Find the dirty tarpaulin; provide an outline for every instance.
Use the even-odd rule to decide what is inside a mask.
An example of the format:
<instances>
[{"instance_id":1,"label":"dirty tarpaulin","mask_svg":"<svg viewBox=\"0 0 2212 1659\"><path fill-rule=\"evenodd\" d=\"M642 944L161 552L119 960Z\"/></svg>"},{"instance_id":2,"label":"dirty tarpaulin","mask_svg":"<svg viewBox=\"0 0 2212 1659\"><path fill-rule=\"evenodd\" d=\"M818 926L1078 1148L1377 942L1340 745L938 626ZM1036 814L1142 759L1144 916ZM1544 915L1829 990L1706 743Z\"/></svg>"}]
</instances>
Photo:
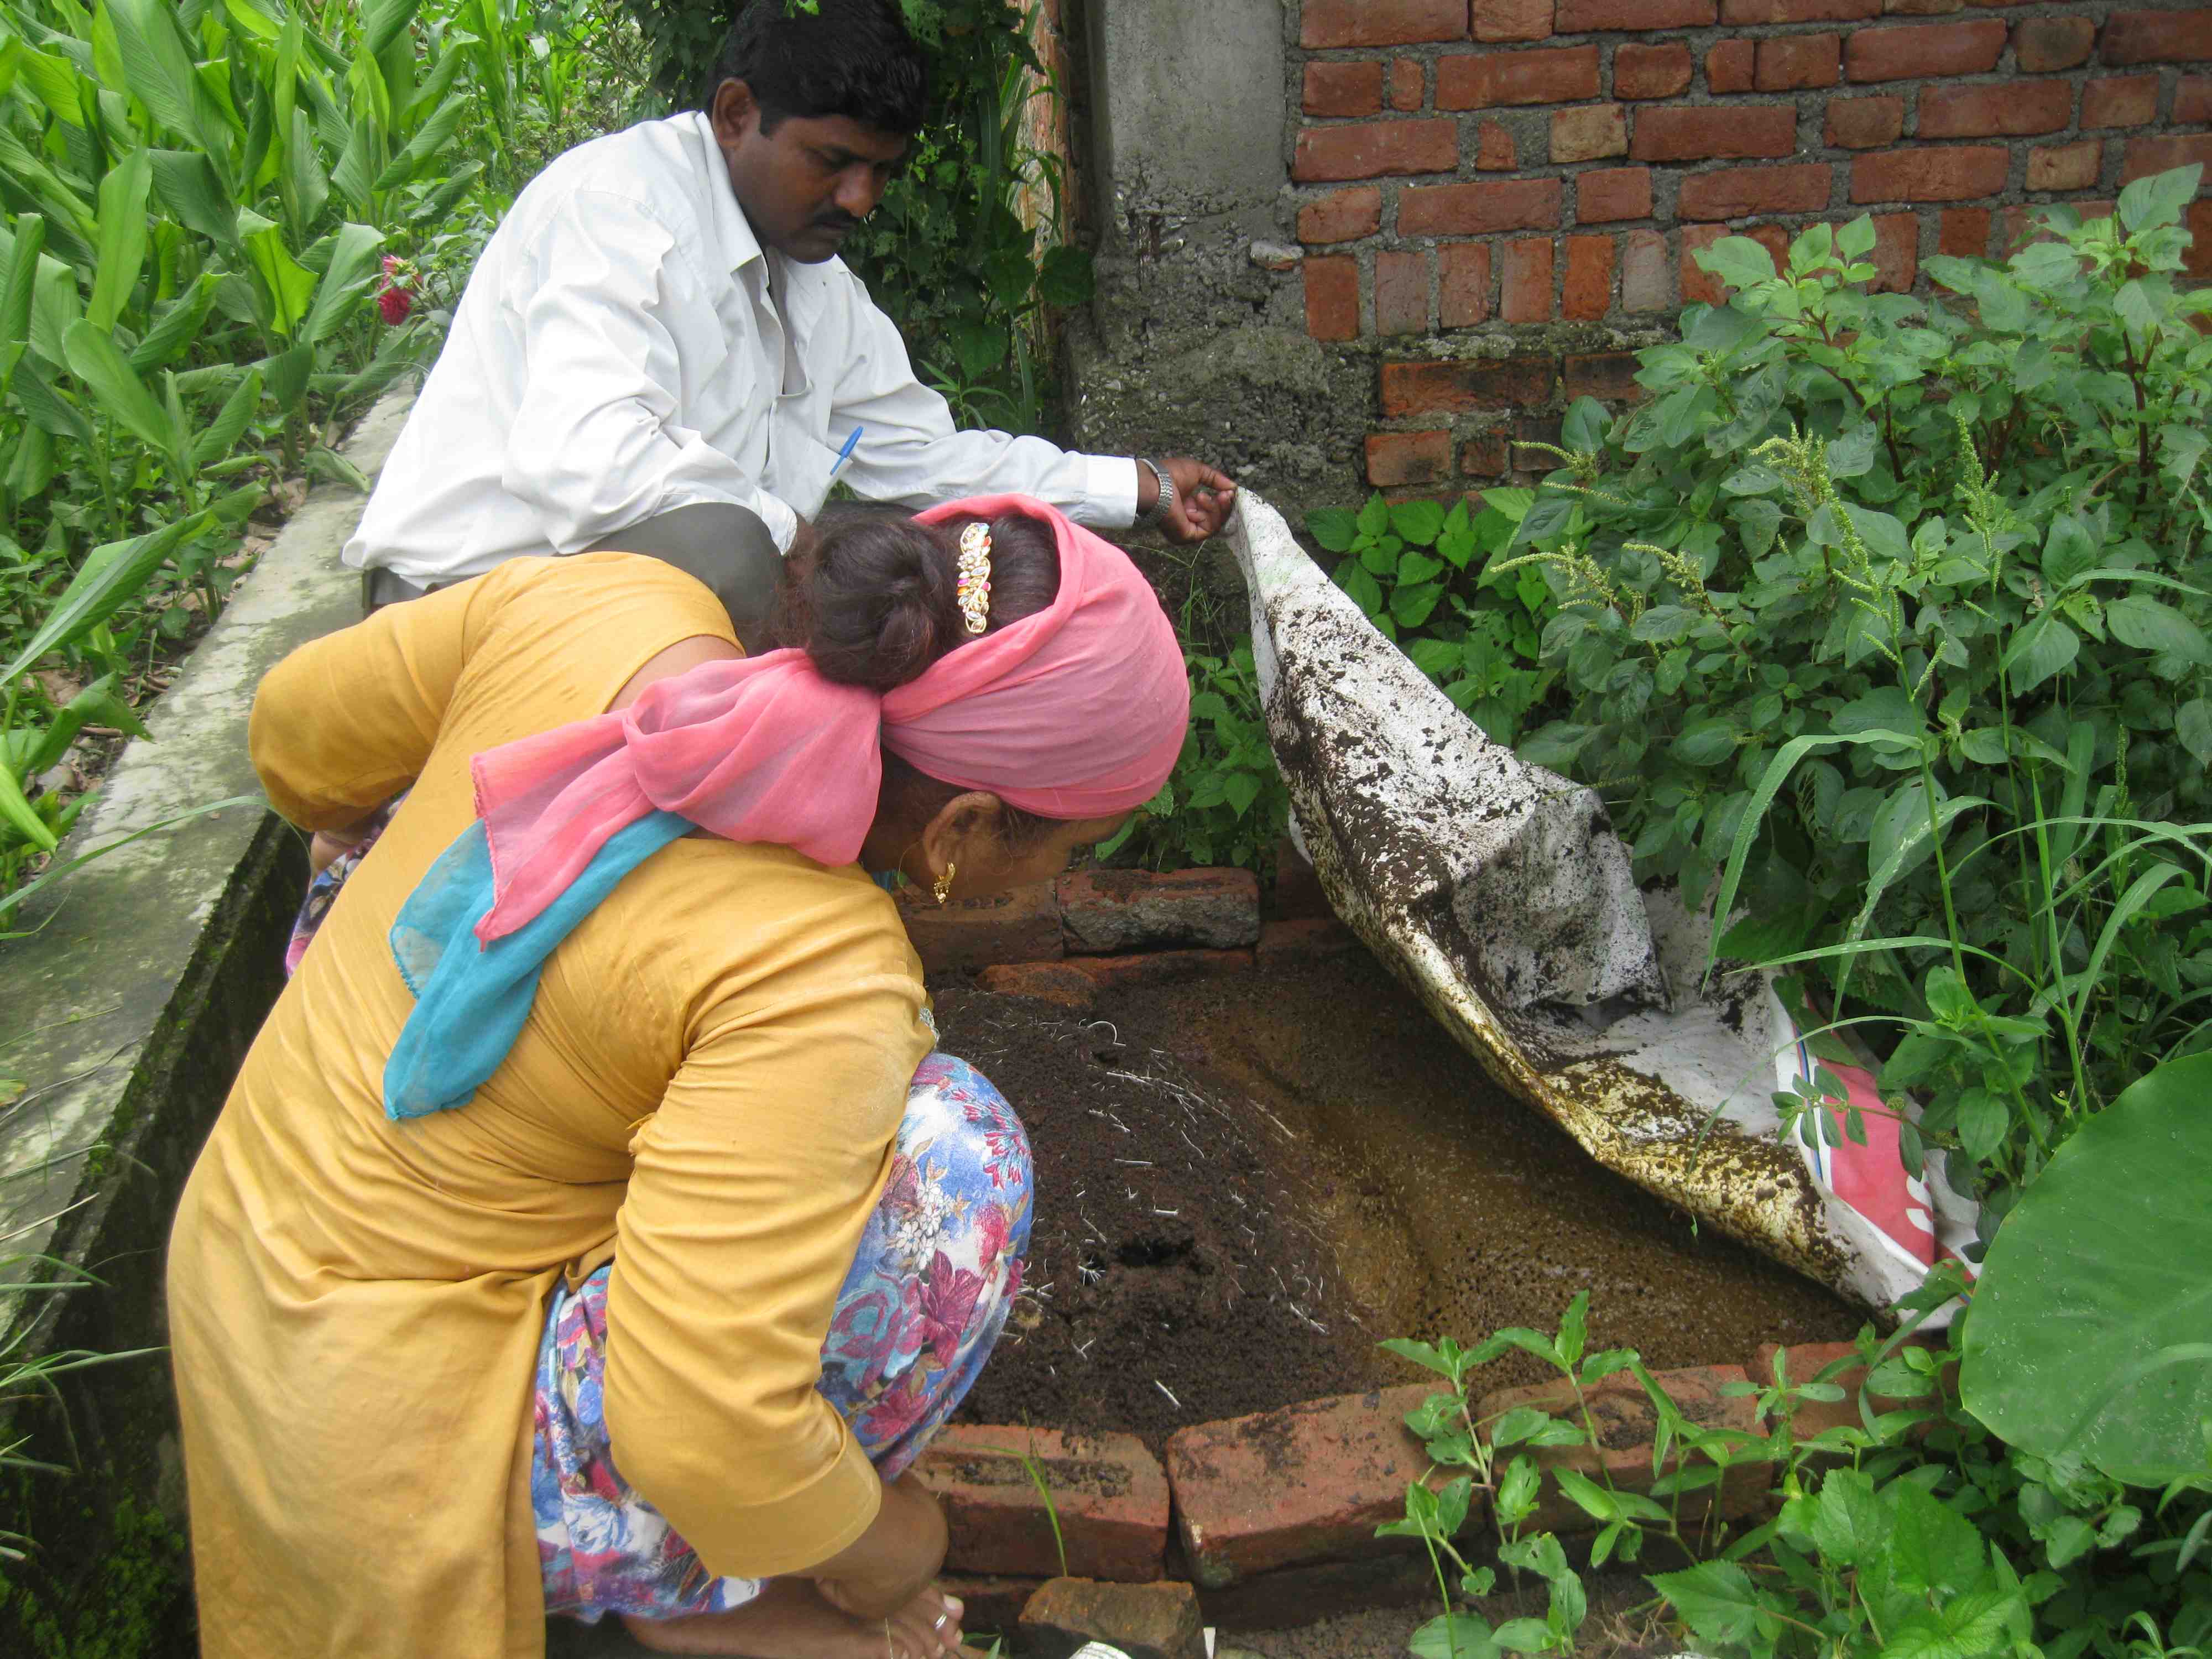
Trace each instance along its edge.
<instances>
[{"instance_id":1,"label":"dirty tarpaulin","mask_svg":"<svg viewBox=\"0 0 2212 1659\"><path fill-rule=\"evenodd\" d=\"M1703 977L1711 927L1668 890L1641 893L1598 796L1493 743L1376 629L1295 543L1279 513L1246 489L1227 532L1251 594L1254 647L1271 740L1293 802L1293 834L1338 913L1500 1084L1553 1119L1600 1163L1808 1275L1878 1310L1918 1286L1929 1261L1972 1238L1973 1206L1948 1190L1932 1163L1924 1185L1903 1171L1892 1119L1866 1112L1869 1144L1809 1151L1781 1137L1771 1095L1810 1079L1814 1060L1765 975L1746 971ZM1877 1103L1870 1074L1829 1061L1859 1106Z\"/></svg>"}]
</instances>

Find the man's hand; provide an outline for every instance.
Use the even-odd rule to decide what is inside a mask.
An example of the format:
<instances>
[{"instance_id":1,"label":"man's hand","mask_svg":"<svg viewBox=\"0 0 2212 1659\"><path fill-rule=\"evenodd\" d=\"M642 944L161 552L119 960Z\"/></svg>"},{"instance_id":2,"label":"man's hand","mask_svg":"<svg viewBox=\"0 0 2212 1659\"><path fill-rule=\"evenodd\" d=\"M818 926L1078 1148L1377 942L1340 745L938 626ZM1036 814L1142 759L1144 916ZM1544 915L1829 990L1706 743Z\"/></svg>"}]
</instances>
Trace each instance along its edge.
<instances>
[{"instance_id":1,"label":"man's hand","mask_svg":"<svg viewBox=\"0 0 2212 1659\"><path fill-rule=\"evenodd\" d=\"M1234 506L1237 484L1223 472L1189 458L1176 457L1160 461L1175 486L1176 496L1172 507L1155 522L1163 535L1170 542L1185 544L1197 543L1219 532ZM1158 499L1158 482L1148 467L1139 467L1139 507L1140 514L1150 512Z\"/></svg>"}]
</instances>

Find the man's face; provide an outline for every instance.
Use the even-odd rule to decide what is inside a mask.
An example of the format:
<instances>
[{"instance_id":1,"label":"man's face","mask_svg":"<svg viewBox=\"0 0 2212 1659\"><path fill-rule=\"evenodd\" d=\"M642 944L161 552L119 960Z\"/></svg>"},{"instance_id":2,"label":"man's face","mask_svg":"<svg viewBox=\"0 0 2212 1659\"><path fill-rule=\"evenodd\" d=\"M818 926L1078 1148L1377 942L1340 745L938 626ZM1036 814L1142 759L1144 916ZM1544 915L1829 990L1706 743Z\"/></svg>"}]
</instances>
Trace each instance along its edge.
<instances>
[{"instance_id":1,"label":"man's face","mask_svg":"<svg viewBox=\"0 0 2212 1659\"><path fill-rule=\"evenodd\" d=\"M848 234L878 207L894 169L907 150L907 139L842 117L787 117L769 134L762 133L762 110L743 82L727 81L718 88L712 111L715 135L728 167L732 187L760 242L800 263L819 263L837 255Z\"/></svg>"}]
</instances>

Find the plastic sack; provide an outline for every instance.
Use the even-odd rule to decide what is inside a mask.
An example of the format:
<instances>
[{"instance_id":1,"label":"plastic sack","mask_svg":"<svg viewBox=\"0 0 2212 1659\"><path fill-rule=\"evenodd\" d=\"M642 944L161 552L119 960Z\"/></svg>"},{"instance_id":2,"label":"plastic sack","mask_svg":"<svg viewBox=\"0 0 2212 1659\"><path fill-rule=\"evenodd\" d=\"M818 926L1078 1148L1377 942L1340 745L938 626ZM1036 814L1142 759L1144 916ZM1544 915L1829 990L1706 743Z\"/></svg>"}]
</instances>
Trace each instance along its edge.
<instances>
[{"instance_id":1,"label":"plastic sack","mask_svg":"<svg viewBox=\"0 0 2212 1659\"><path fill-rule=\"evenodd\" d=\"M1271 742L1292 799L1293 836L1339 915L1501 1085L1556 1121L1598 1162L1800 1272L1877 1310L1917 1288L1938 1253L1954 1253L1974 1236L1975 1207L1945 1187L1931 1163L1926 1184L1910 1179L1899 1159L1894 1121L1881 1112L1862 1113L1869 1144L1808 1148L1781 1139L1772 1093L1810 1085L1815 1063L1765 974L1740 970L1703 980L1711 925L1668 890L1643 894L1597 795L1491 742L1297 546L1279 514L1246 489L1227 532L1250 594L1254 652ZM1870 1071L1829 1062L1857 1106L1880 1105Z\"/></svg>"}]
</instances>

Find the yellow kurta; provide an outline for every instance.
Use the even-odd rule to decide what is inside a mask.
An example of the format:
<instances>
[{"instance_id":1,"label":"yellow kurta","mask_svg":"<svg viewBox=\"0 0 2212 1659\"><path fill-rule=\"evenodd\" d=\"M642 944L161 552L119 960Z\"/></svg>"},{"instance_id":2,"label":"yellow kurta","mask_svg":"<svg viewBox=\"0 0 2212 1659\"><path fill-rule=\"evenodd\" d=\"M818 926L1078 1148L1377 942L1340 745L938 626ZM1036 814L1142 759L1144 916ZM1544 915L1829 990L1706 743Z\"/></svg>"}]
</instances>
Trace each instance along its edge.
<instances>
[{"instance_id":1,"label":"yellow kurta","mask_svg":"<svg viewBox=\"0 0 2212 1659\"><path fill-rule=\"evenodd\" d=\"M786 848L687 837L632 872L549 958L530 1018L505 1064L465 1108L397 1124L381 1111L381 1072L411 1004L386 940L401 902L473 816L469 760L478 750L602 711L647 659L684 638L731 634L707 589L655 560L599 555L515 562L301 649L264 682L251 726L254 759L276 808L302 827L343 824L414 781L402 811L342 893L254 1044L182 1198L170 1246L169 1310L191 1501L203 1651L210 1659L470 1659L543 1653L541 1583L527 1486L532 1372L548 1295L564 1273L614 1254L605 1405L617 1464L717 1573L763 1577L807 1567L844 1548L872 1522L881 1489L858 1443L813 1387L833 1304L882 1184L912 1072L928 1048L920 971L890 899L856 868L826 869Z\"/></svg>"}]
</instances>

